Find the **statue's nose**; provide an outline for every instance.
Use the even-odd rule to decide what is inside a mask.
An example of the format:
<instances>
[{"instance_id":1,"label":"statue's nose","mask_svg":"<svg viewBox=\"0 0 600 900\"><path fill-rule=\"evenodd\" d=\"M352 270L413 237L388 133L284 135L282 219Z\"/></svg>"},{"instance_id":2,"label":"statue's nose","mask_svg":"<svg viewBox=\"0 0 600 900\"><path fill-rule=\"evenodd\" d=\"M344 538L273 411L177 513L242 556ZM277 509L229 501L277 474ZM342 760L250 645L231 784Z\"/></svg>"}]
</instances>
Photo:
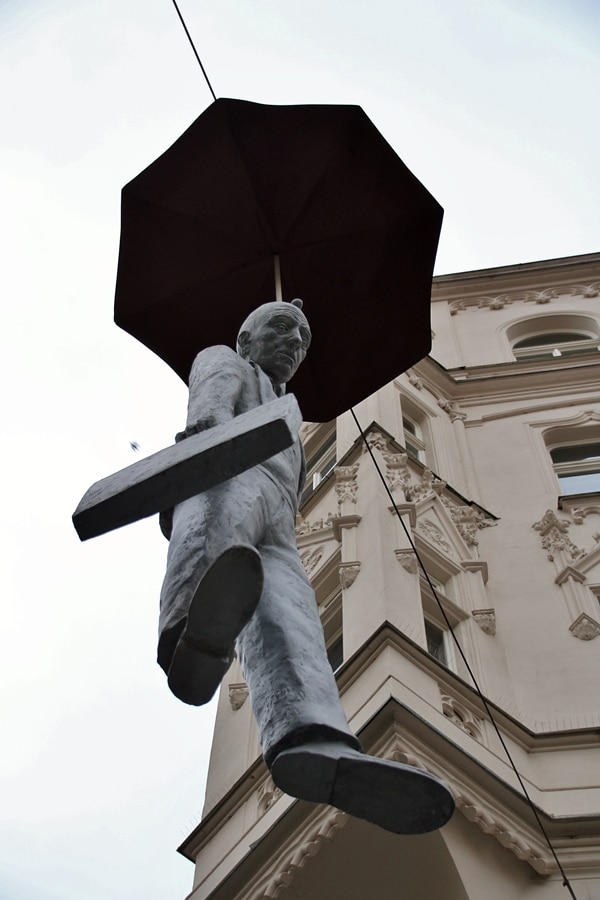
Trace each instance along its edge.
<instances>
[{"instance_id":1,"label":"statue's nose","mask_svg":"<svg viewBox=\"0 0 600 900\"><path fill-rule=\"evenodd\" d=\"M301 345L302 341L299 331L294 331L289 333L288 338L288 344L292 346L297 349Z\"/></svg>"}]
</instances>

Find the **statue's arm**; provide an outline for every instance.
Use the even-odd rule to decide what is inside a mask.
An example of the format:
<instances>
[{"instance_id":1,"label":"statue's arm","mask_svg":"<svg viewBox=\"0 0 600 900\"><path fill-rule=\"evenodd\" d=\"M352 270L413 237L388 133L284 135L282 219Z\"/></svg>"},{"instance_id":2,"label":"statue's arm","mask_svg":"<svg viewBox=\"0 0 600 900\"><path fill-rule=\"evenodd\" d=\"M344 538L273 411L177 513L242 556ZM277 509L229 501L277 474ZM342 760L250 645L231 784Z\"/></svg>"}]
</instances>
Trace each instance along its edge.
<instances>
[{"instance_id":1,"label":"statue's arm","mask_svg":"<svg viewBox=\"0 0 600 900\"><path fill-rule=\"evenodd\" d=\"M236 405L243 389L244 379L244 362L233 350L224 346L215 346L207 349L198 354L192 367L189 383L188 411L185 431L177 435L176 440L181 440L186 437L228 421L234 417Z\"/></svg>"}]
</instances>

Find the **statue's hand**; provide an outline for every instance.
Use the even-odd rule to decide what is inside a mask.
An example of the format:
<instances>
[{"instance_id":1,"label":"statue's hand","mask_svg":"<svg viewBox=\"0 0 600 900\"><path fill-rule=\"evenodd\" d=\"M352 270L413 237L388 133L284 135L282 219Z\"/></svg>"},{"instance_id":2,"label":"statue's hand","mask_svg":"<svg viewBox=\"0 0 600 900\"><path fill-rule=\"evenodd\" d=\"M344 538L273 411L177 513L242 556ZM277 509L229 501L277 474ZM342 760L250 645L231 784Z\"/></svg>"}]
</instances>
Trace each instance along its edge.
<instances>
[{"instance_id":1,"label":"statue's hand","mask_svg":"<svg viewBox=\"0 0 600 900\"><path fill-rule=\"evenodd\" d=\"M213 427L217 424L215 416L211 415L197 420L195 423L187 426L185 430L176 434L175 438L175 442L178 443L182 441L188 437L209 429Z\"/></svg>"}]
</instances>

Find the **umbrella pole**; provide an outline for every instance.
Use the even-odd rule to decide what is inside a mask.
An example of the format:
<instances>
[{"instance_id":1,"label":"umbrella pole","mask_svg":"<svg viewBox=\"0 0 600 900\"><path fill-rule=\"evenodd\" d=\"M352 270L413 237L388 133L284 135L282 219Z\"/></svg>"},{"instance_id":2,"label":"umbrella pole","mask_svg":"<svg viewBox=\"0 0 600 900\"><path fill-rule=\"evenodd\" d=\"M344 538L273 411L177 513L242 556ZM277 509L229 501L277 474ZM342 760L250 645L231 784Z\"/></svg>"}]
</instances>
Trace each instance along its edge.
<instances>
[{"instance_id":1,"label":"umbrella pole","mask_svg":"<svg viewBox=\"0 0 600 900\"><path fill-rule=\"evenodd\" d=\"M275 297L276 301L280 302L283 300L282 291L281 277L280 266L280 259L279 255L275 255L274 258L275 291Z\"/></svg>"}]
</instances>

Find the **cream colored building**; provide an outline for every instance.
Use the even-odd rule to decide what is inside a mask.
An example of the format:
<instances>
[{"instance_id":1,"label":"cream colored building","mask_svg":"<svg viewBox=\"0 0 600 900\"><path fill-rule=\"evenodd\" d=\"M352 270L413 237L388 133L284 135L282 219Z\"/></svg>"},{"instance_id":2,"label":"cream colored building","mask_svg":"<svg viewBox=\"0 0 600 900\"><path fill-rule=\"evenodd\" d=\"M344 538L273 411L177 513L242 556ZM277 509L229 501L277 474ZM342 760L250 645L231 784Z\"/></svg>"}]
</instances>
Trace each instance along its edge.
<instances>
[{"instance_id":1,"label":"cream colored building","mask_svg":"<svg viewBox=\"0 0 600 900\"><path fill-rule=\"evenodd\" d=\"M299 802L279 793L263 764L242 674L235 662L221 688L203 819L179 850L195 863L192 900L393 900L512 900L516 898L555 900L571 896L507 757L508 749L577 900L600 898L600 253L435 278L432 297L432 355L360 404L355 411L368 443L367 451L350 412L329 425L303 426L310 476L297 528L300 553L315 586L331 656L348 719L369 752L422 766L445 780L455 794L457 809L452 821L438 832L422 836L396 836L328 807ZM487 711L472 684L469 667L489 703ZM411 540L428 574L420 571ZM453 641L452 629L468 662Z\"/></svg>"}]
</instances>

